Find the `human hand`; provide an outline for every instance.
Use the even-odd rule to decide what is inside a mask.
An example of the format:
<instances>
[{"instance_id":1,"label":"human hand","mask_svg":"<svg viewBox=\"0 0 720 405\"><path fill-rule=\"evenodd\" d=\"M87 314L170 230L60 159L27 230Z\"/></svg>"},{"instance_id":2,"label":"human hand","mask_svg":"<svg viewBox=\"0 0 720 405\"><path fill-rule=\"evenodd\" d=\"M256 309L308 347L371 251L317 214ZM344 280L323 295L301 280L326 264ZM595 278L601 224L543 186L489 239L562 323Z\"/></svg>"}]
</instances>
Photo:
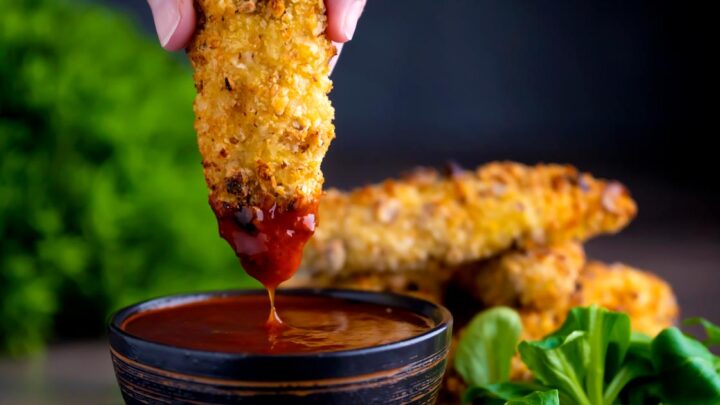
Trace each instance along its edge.
<instances>
[{"instance_id":1,"label":"human hand","mask_svg":"<svg viewBox=\"0 0 720 405\"><path fill-rule=\"evenodd\" d=\"M165 50L174 51L183 49L189 41L195 28L196 18L192 0L147 0L151 8L159 40ZM352 39L358 20L364 8L366 0L325 0L328 17L327 37L334 42L339 53L344 43Z\"/></svg>"}]
</instances>

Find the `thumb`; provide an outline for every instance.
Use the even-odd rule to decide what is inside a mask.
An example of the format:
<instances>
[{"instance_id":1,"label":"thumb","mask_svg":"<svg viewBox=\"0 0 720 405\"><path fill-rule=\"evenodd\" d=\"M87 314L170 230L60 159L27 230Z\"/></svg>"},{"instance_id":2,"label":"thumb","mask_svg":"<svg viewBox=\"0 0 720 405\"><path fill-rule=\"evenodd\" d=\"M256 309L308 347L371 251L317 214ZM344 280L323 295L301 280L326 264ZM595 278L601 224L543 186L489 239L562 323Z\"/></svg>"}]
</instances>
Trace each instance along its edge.
<instances>
[{"instance_id":1,"label":"thumb","mask_svg":"<svg viewBox=\"0 0 720 405\"><path fill-rule=\"evenodd\" d=\"M327 34L330 39L335 42L342 43L346 42L352 39L359 19L366 4L366 0L326 0L328 20Z\"/></svg>"},{"instance_id":2,"label":"thumb","mask_svg":"<svg viewBox=\"0 0 720 405\"><path fill-rule=\"evenodd\" d=\"M192 0L147 0L152 12L157 33L161 46L170 51L175 51L184 48L190 39L195 28L196 18L193 6Z\"/></svg>"}]
</instances>

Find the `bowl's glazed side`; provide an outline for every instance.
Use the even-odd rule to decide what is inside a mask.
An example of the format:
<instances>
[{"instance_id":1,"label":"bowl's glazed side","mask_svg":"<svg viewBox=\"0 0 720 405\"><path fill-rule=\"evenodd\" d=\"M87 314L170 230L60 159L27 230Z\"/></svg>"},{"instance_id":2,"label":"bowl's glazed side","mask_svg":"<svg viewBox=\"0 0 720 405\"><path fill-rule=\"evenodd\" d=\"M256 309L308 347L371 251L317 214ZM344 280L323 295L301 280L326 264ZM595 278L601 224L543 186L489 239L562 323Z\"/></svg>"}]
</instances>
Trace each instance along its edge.
<instances>
[{"instance_id":1,"label":"bowl's glazed side","mask_svg":"<svg viewBox=\"0 0 720 405\"><path fill-rule=\"evenodd\" d=\"M241 402L257 404L283 403L304 404L432 404L436 400L447 363L448 348L444 347L438 351L425 356L401 368L347 378L300 381L257 382L201 377L163 370L138 363L111 349L111 354L116 375L123 397L128 404L170 403L236 403Z\"/></svg>"}]
</instances>

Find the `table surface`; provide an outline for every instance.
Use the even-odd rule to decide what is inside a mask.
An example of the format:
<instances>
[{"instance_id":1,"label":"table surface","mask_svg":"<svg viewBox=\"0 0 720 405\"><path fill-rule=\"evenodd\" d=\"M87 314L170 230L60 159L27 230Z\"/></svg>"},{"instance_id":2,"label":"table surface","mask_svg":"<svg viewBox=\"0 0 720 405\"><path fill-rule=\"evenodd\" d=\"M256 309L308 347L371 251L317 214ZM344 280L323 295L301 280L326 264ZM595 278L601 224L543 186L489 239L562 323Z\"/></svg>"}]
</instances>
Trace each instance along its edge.
<instances>
[{"instance_id":1,"label":"table surface","mask_svg":"<svg viewBox=\"0 0 720 405\"><path fill-rule=\"evenodd\" d=\"M684 316L701 315L720 324L720 306L716 305L716 297L720 290L720 234L713 229L713 234L700 231L696 228L674 229L670 233L666 228L650 233L646 227L641 235L630 228L621 234L592 241L587 247L589 257L601 259L609 262L620 261L645 269L650 269L671 283L678 297ZM30 359L0 359L0 404L47 404L68 403L91 404L121 404L122 400L115 382L107 346L101 341L67 343L51 346L46 353Z\"/></svg>"}]
</instances>

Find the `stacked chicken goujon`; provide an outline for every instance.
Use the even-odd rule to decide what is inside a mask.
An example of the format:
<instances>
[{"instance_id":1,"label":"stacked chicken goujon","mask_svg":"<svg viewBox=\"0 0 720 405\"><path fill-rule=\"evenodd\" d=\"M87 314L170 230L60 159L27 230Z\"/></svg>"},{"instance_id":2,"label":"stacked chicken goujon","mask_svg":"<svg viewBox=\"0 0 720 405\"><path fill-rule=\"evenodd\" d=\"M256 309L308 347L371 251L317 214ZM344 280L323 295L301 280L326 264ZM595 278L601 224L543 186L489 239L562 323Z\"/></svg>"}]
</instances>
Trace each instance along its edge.
<instances>
[{"instance_id":1,"label":"stacked chicken goujon","mask_svg":"<svg viewBox=\"0 0 720 405\"><path fill-rule=\"evenodd\" d=\"M581 242L598 235L617 233L636 216L636 205L623 185L617 182L598 179L565 165L543 165L529 166L508 162L486 164L473 171L465 171L451 165L444 173L429 169L419 169L401 178L345 192L330 189L321 200L319 212L322 223L305 250L303 268L290 284L386 291L416 295L448 305L456 319L456 335L462 334L463 320L488 307L503 305L517 309L523 321L523 339L536 340L559 328L571 307L592 304L628 313L635 329L652 335L673 323L679 312L669 284L651 274L622 264L607 264L587 259ZM525 379L531 377L520 361L514 361L512 379ZM450 390L460 391L459 381L447 381Z\"/></svg>"}]
</instances>

